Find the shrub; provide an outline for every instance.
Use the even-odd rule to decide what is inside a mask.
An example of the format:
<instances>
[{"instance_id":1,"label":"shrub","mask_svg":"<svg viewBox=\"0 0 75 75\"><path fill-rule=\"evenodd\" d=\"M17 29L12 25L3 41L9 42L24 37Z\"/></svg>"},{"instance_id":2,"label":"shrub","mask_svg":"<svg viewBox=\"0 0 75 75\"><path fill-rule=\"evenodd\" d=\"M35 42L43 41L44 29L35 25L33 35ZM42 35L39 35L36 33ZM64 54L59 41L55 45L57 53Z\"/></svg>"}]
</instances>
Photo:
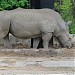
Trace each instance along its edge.
<instances>
[{"instance_id":1,"label":"shrub","mask_svg":"<svg viewBox=\"0 0 75 75\"><path fill-rule=\"evenodd\" d=\"M28 0L1 0L0 3L0 7L1 9L10 10L20 7L24 8L28 8Z\"/></svg>"}]
</instances>

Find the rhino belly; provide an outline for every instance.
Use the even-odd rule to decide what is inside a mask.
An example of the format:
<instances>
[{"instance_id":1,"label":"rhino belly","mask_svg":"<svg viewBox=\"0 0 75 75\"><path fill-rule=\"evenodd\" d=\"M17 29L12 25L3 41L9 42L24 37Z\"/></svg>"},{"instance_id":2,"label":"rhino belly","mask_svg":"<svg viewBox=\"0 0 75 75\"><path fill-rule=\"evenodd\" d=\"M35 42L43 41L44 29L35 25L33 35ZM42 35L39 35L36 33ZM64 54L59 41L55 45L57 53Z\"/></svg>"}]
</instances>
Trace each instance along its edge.
<instances>
[{"instance_id":1,"label":"rhino belly","mask_svg":"<svg viewBox=\"0 0 75 75\"><path fill-rule=\"evenodd\" d=\"M20 21L18 20L13 20L11 23L10 29L10 33L16 37L21 38L28 39L26 38L36 37L41 35L40 31L40 27L36 25L38 24L31 22Z\"/></svg>"}]
</instances>

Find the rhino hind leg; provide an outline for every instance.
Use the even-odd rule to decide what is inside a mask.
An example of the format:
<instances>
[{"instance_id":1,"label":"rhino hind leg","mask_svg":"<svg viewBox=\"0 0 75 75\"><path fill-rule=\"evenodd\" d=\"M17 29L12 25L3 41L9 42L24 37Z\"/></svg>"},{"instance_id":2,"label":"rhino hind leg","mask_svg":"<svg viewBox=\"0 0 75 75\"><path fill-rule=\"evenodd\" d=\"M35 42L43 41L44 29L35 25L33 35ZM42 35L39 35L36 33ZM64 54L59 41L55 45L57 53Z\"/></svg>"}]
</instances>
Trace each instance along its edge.
<instances>
[{"instance_id":1,"label":"rhino hind leg","mask_svg":"<svg viewBox=\"0 0 75 75\"><path fill-rule=\"evenodd\" d=\"M47 34L43 34L42 38L43 42L43 47L46 49L48 49L48 45L50 38L51 40L52 34L53 33L45 33Z\"/></svg>"},{"instance_id":2,"label":"rhino hind leg","mask_svg":"<svg viewBox=\"0 0 75 75\"><path fill-rule=\"evenodd\" d=\"M4 47L7 48L12 48L12 47L9 40L9 32L4 38Z\"/></svg>"},{"instance_id":3,"label":"rhino hind leg","mask_svg":"<svg viewBox=\"0 0 75 75\"><path fill-rule=\"evenodd\" d=\"M35 37L37 38L34 38L33 44L33 48L36 48L36 50L38 46L40 41L40 37Z\"/></svg>"}]
</instances>

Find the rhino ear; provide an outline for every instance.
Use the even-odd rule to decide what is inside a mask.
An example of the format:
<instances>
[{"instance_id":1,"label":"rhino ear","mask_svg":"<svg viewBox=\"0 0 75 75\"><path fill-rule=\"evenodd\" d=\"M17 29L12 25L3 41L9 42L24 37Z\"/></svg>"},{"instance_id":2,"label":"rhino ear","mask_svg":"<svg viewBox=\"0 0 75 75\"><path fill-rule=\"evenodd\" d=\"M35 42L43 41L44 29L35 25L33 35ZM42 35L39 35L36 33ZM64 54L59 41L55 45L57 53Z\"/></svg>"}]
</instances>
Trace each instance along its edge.
<instances>
[{"instance_id":1,"label":"rhino ear","mask_svg":"<svg viewBox=\"0 0 75 75\"><path fill-rule=\"evenodd\" d=\"M72 24L72 21L67 21L69 22L66 22L67 27L68 26Z\"/></svg>"}]
</instances>

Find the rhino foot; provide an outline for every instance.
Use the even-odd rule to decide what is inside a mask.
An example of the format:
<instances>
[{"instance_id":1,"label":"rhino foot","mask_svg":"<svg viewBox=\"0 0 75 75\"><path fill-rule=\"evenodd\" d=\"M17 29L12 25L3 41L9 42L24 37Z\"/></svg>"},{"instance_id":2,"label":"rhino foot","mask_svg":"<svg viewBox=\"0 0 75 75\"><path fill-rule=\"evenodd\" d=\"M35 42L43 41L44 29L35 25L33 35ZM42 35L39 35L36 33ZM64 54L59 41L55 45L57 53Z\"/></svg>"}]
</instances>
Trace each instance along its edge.
<instances>
[{"instance_id":1,"label":"rhino foot","mask_svg":"<svg viewBox=\"0 0 75 75\"><path fill-rule=\"evenodd\" d=\"M9 35L8 35L4 37L4 47L6 48L10 48L8 49L12 48L11 44L9 40Z\"/></svg>"}]
</instances>

